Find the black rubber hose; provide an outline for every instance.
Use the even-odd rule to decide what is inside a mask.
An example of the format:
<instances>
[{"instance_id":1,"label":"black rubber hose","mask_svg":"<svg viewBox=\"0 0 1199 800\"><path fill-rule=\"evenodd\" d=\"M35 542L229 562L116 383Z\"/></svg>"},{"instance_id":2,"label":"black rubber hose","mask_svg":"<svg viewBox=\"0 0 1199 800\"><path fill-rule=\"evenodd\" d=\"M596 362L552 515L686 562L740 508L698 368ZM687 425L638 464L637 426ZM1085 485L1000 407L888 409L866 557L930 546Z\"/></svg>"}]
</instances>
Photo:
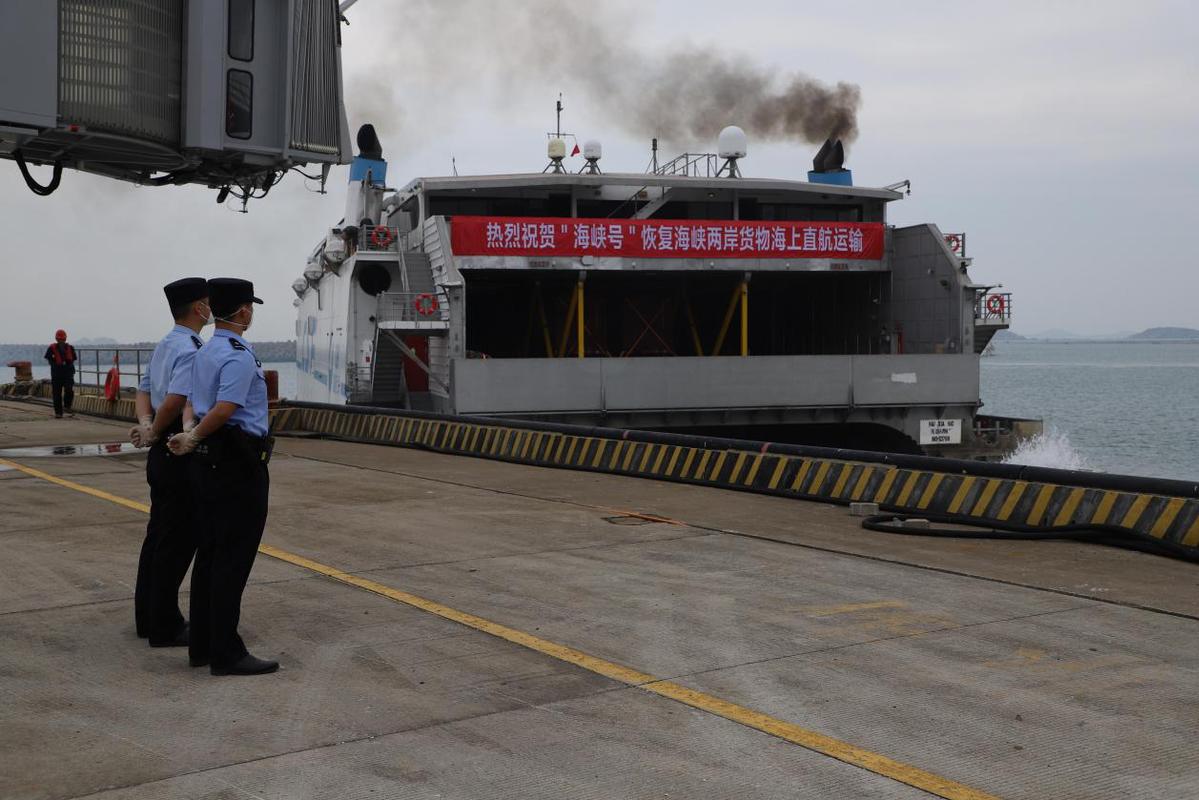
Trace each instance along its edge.
<instances>
[{"instance_id":1,"label":"black rubber hose","mask_svg":"<svg viewBox=\"0 0 1199 800\"><path fill-rule=\"evenodd\" d=\"M1064 540L1083 541L1145 552L1199 564L1199 552L1187 547L1124 529L1090 525L1069 525L1043 528L1023 525L997 523L992 520L983 525L973 518L950 515L926 514L886 514L867 517L862 522L862 527L868 530L895 534L949 538L1035 541L1042 540ZM894 523L913 518L924 519L934 523L968 526L970 530L955 528L921 528L900 526Z\"/></svg>"},{"instance_id":2,"label":"black rubber hose","mask_svg":"<svg viewBox=\"0 0 1199 800\"><path fill-rule=\"evenodd\" d=\"M52 176L50 182L44 186L38 183L31 175L22 154L18 151L14 153L14 158L25 181L30 190L40 196L50 196L58 187L61 179L62 167L60 162L54 163Z\"/></svg>"}]
</instances>

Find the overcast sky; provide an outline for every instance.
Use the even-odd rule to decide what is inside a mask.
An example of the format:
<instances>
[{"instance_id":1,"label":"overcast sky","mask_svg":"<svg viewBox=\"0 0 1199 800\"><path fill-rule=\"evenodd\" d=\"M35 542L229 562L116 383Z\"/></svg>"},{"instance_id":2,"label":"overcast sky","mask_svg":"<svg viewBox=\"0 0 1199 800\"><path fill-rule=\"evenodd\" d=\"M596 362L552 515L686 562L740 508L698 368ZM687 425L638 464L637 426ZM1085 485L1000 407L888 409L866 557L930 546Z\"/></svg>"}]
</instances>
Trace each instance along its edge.
<instances>
[{"instance_id":1,"label":"overcast sky","mask_svg":"<svg viewBox=\"0 0 1199 800\"><path fill-rule=\"evenodd\" d=\"M648 1L578 4L608 36L647 60L694 46L750 61L784 79L798 71L824 82L850 81L861 86L860 134L847 159L858 184L880 185L911 178L912 196L890 206L892 223L934 222L947 232L966 232L975 280L1000 283L1014 295L1015 331L1031 333L1059 327L1090 335L1166 324L1199 327L1196 233L1199 225L1199 14L1192 3L829 3ZM0 223L5 251L0 267L0 342L41 342L62 326L76 339L107 335L124 341L158 339L169 322L160 286L185 275L247 277L266 301L248 338L262 340L294 337L291 284L318 238L342 216L346 168L335 169L327 196L312 193L294 173L244 216L202 188L139 188L69 171L56 195L44 199L28 193L13 163L0 161ZM529 25L514 0L490 5L513 10L512 25L479 24L480 5L428 0L363 0L350 11L344 52L351 122L375 121L383 141L393 187L418 176L448 174L454 156L461 174L541 170L557 93L565 93L564 129L604 142L606 171L641 171L649 160L649 136L606 116L593 74L613 68L554 28L552 9L542 25ZM751 156L741 164L745 175L803 179L816 147L802 142L763 142L747 124ZM510 56L551 48L595 63L529 59L519 68ZM679 143L678 148L714 150L714 142ZM455 34L439 37L430 24Z\"/></svg>"}]
</instances>

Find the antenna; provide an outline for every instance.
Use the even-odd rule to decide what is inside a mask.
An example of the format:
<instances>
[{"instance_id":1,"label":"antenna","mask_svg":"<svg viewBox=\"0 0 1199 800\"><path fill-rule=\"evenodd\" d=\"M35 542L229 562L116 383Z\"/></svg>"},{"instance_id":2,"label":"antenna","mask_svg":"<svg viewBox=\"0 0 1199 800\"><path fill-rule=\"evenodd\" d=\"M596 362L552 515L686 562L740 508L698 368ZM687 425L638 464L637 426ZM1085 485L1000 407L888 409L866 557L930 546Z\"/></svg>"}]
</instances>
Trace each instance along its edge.
<instances>
[{"instance_id":1,"label":"antenna","mask_svg":"<svg viewBox=\"0 0 1199 800\"><path fill-rule=\"evenodd\" d=\"M567 154L565 139L569 137L574 141L575 145L573 155L579 151L577 139L573 133L566 133L561 130L561 115L564 108L561 92L555 104L556 118L555 132L546 133L549 140L547 150L550 161L542 173L565 173L566 170L562 163Z\"/></svg>"},{"instance_id":2,"label":"antenna","mask_svg":"<svg viewBox=\"0 0 1199 800\"><path fill-rule=\"evenodd\" d=\"M556 127L555 138L562 138L561 125L561 114L564 109L562 98L562 93L559 93L559 97L556 103Z\"/></svg>"}]
</instances>

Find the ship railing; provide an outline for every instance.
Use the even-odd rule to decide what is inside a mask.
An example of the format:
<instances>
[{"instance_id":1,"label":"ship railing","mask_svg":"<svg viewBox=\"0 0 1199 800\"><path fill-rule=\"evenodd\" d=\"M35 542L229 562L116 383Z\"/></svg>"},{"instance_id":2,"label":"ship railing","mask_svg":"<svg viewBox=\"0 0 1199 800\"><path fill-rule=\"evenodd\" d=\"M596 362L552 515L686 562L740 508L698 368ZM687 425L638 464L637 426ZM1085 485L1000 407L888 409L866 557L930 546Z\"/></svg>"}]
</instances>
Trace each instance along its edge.
<instances>
[{"instance_id":1,"label":"ship railing","mask_svg":"<svg viewBox=\"0 0 1199 800\"><path fill-rule=\"evenodd\" d=\"M357 247L358 252L397 252L399 247L400 235L398 228L386 226L379 226L367 225L359 228Z\"/></svg>"},{"instance_id":2,"label":"ship railing","mask_svg":"<svg viewBox=\"0 0 1199 800\"><path fill-rule=\"evenodd\" d=\"M1008 292L984 292L978 294L975 301L975 316L976 324L989 325L1009 324L1011 320L1012 314L1012 294Z\"/></svg>"},{"instance_id":3,"label":"ship railing","mask_svg":"<svg viewBox=\"0 0 1199 800\"><path fill-rule=\"evenodd\" d=\"M444 328L449 320L449 311L446 295L439 289L429 292L385 292L378 295L376 322L382 327L399 327L415 329L428 328Z\"/></svg>"},{"instance_id":4,"label":"ship railing","mask_svg":"<svg viewBox=\"0 0 1199 800\"><path fill-rule=\"evenodd\" d=\"M709 153L684 153L661 165L655 170L654 174L666 176L716 177L720 167L720 161L717 154Z\"/></svg>"},{"instance_id":5,"label":"ship railing","mask_svg":"<svg viewBox=\"0 0 1199 800\"><path fill-rule=\"evenodd\" d=\"M116 369L121 387L125 391L135 391L143 375L149 368L150 361L154 348L142 346L110 346L106 347L75 347L77 358L77 387L99 394L103 392L110 370Z\"/></svg>"}]
</instances>

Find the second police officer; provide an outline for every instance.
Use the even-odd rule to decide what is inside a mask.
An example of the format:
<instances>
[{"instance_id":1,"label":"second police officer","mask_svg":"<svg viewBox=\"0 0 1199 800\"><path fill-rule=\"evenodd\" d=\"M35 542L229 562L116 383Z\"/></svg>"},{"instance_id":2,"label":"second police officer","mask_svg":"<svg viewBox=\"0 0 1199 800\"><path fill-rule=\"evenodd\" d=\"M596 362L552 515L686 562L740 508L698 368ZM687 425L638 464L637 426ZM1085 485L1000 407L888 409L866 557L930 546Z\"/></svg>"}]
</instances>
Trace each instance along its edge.
<instances>
[{"instance_id":1,"label":"second police officer","mask_svg":"<svg viewBox=\"0 0 1199 800\"><path fill-rule=\"evenodd\" d=\"M138 637L148 638L152 647L187 646L189 630L178 605L178 591L196 550L193 501L188 470L190 456L172 456L165 445L168 436L184 429L183 411L191 389L194 356L204 342L197 334L210 321L207 280L193 277L176 280L163 288L175 324L155 348L148 367L140 382L135 400L139 424L129 431L134 446L150 448L146 468L151 500L150 517L140 555L135 590L135 622Z\"/></svg>"},{"instance_id":2,"label":"second police officer","mask_svg":"<svg viewBox=\"0 0 1199 800\"><path fill-rule=\"evenodd\" d=\"M208 281L209 298L216 325L212 338L195 355L190 401L197 421L194 428L171 437L170 450L178 455L194 451L192 470L200 528L198 547L192 576L189 656L192 666L209 665L213 675L250 675L275 672L279 662L251 656L238 633L241 599L265 528L269 488L268 463L271 453L266 384L262 366L241 334L251 326L256 299L251 282L232 278L219 278Z\"/></svg>"}]
</instances>

